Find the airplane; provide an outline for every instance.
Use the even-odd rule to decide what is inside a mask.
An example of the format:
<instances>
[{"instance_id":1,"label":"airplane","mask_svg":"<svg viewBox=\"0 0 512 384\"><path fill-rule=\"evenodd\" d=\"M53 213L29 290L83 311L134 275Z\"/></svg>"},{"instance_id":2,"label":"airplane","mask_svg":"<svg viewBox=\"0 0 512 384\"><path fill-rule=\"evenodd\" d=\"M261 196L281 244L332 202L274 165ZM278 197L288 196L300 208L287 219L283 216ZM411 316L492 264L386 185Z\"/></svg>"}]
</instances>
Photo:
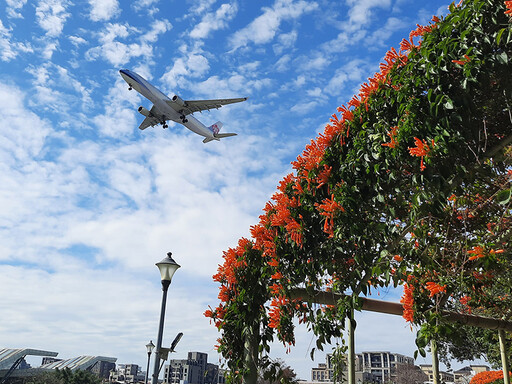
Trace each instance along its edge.
<instances>
[{"instance_id":1,"label":"airplane","mask_svg":"<svg viewBox=\"0 0 512 384\"><path fill-rule=\"evenodd\" d=\"M206 100L182 100L179 96L175 95L171 98L165 95L141 76L130 70L122 68L119 72L124 80L129 84L129 90L134 89L153 103L151 110L148 110L141 105L137 111L146 117L139 127L140 131L149 127L161 124L164 129L168 127L166 121L171 120L181 124L197 134L205 137L202 143L207 143L214 140L218 141L222 138L238 135L235 133L219 133L220 130L223 125L220 121L208 127L191 115L195 112L200 112L204 110L217 109L223 105L241 102L247 100L247 97L241 98Z\"/></svg>"}]
</instances>

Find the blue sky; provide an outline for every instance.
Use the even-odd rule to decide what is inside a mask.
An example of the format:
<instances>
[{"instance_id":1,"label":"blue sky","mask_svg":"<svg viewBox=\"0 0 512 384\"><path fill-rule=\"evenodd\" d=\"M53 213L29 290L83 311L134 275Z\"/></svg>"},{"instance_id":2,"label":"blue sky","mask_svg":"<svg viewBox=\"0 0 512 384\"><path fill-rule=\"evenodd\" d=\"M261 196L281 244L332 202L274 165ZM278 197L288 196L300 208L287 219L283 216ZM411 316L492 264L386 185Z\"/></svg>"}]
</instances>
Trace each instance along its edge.
<instances>
[{"instance_id":1,"label":"blue sky","mask_svg":"<svg viewBox=\"0 0 512 384\"><path fill-rule=\"evenodd\" d=\"M219 334L202 314L209 304L217 304L217 286L211 278L221 260L222 252L246 235L281 178L291 170L290 163L323 128L338 106L348 101L366 79L374 73L389 47L397 45L417 23L426 24L434 14L446 13L447 0L322 0L228 1L206 0L121 2L117 0L34 0L1 0L0 5L0 104L2 108L0 136L0 295L0 347L27 347L58 351L63 358L86 354L118 357L118 362L145 364L145 343L156 338L161 294L158 270L154 265L170 250L181 267L171 284L164 340L168 344L180 330L184 334L175 357L182 357L190 350L207 352L214 363L218 359L213 347ZM237 132L239 136L204 145L197 135L171 122L166 130L157 127L141 132L136 128L144 118L135 111L140 104L150 109L149 102L129 90L117 71L123 67L136 71L170 96L175 93L186 99L249 97L249 101L196 115L207 126L220 119L226 132ZM360 314L356 350L386 350L413 355L414 335L400 317ZM313 338L302 328L298 330L297 345L288 356L279 344L273 350L273 356L282 358L307 380L311 367L325 360L321 353L313 363L308 358ZM384 298L397 301L400 293L392 292Z\"/></svg>"}]
</instances>

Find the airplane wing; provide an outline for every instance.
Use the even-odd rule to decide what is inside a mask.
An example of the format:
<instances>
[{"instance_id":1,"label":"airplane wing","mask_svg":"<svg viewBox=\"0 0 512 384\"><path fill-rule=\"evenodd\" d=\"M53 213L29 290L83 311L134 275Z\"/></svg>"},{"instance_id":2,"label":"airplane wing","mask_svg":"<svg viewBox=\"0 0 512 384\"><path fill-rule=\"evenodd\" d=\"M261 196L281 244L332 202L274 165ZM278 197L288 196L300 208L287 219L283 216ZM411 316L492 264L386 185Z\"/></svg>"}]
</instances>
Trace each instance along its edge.
<instances>
[{"instance_id":1,"label":"airplane wing","mask_svg":"<svg viewBox=\"0 0 512 384\"><path fill-rule=\"evenodd\" d=\"M154 126L159 124L162 122L156 116L158 113L154 105L151 109L150 113L143 121L140 125L138 129L143 130L151 126Z\"/></svg>"},{"instance_id":2,"label":"airplane wing","mask_svg":"<svg viewBox=\"0 0 512 384\"><path fill-rule=\"evenodd\" d=\"M217 109L224 105L236 103L246 101L247 97L242 98L223 99L205 100L183 100L183 106L171 100L167 101L168 104L177 111L186 115L191 114L195 112L200 112L206 110Z\"/></svg>"}]
</instances>

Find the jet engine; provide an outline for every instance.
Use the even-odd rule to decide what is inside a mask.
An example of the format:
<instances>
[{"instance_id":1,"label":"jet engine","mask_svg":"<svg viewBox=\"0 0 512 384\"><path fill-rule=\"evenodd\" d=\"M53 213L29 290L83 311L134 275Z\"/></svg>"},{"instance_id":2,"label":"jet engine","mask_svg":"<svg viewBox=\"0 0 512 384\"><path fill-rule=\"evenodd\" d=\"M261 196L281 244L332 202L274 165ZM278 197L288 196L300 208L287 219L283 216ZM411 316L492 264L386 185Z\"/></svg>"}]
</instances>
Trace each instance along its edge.
<instances>
[{"instance_id":1,"label":"jet engine","mask_svg":"<svg viewBox=\"0 0 512 384\"><path fill-rule=\"evenodd\" d=\"M138 112L147 117L151 115L151 112L147 110L147 109L142 106L141 105L138 109Z\"/></svg>"},{"instance_id":2,"label":"jet engine","mask_svg":"<svg viewBox=\"0 0 512 384\"><path fill-rule=\"evenodd\" d=\"M172 97L172 101L178 104L178 105L182 107L185 106L185 101L180 98L179 96L175 95Z\"/></svg>"}]
</instances>

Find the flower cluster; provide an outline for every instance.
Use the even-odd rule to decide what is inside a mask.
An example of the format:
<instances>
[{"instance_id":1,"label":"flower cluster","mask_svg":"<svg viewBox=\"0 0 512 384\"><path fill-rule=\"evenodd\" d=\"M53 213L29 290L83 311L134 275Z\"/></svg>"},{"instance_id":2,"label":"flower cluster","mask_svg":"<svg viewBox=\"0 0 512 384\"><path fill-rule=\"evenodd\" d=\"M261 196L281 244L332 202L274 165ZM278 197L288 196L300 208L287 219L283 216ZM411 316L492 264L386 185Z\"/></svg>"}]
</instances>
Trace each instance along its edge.
<instances>
[{"instance_id":1,"label":"flower cluster","mask_svg":"<svg viewBox=\"0 0 512 384\"><path fill-rule=\"evenodd\" d=\"M494 382L498 380L502 380L504 376L503 371L499 370L501 371L486 371L478 373L474 376L471 379L469 384L489 384Z\"/></svg>"}]
</instances>

